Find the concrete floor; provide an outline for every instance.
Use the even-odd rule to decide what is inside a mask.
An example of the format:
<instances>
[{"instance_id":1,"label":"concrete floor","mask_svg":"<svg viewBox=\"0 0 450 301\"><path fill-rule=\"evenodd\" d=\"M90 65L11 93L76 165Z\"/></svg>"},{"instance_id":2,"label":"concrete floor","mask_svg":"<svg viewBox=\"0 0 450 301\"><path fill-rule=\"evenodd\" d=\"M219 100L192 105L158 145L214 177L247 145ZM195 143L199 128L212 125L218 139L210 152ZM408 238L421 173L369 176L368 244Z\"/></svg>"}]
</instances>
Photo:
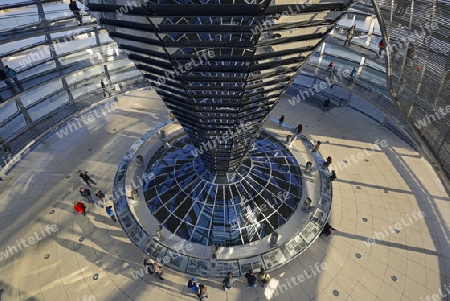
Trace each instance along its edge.
<instances>
[{"instance_id":1,"label":"concrete floor","mask_svg":"<svg viewBox=\"0 0 450 301\"><path fill-rule=\"evenodd\" d=\"M336 170L338 179L333 182L333 206L330 222L338 231L329 237L318 239L307 251L287 265L271 273L272 280L267 288L248 288L244 279L239 279L234 288L224 293L218 281L201 280L208 286L210 301L297 300L426 300L436 294L446 294L445 287L449 284L450 266L449 229L446 216L450 216L449 199L431 166L401 140L372 120L348 108L336 108L326 113L302 103L292 106L284 98L271 115L278 119L282 113L286 116L285 123L295 126L299 123L303 123L303 133L314 141L322 141L321 151L324 156L332 155L333 161L330 169ZM74 213L73 202L80 200L79 189L83 183L77 173L79 168L94 173L95 187L110 193L117 165L128 147L147 130L167 119L168 111L154 92L141 90L120 96L117 109L103 114L99 109L90 122L76 129L47 137L47 145L39 145L18 161L0 188L0 287L3 291L3 301L18 300L115 300L119 301L144 300L196 300L186 285L188 276L166 270L165 281L159 281L148 275L134 279L132 272L141 269L143 254L127 239L118 223L113 222L103 210L89 205L87 217ZM306 279L315 264L327 264L313 277ZM424 217L413 217L413 212L423 211ZM300 283L291 277L302 279L302 274L306 280ZM377 140L382 143L380 148L374 146ZM57 231L46 230L47 224ZM21 239L28 240L27 248ZM370 244L367 238L376 238ZM98 281L92 278L98 273ZM401 228L397 234L394 227Z\"/></svg>"}]
</instances>

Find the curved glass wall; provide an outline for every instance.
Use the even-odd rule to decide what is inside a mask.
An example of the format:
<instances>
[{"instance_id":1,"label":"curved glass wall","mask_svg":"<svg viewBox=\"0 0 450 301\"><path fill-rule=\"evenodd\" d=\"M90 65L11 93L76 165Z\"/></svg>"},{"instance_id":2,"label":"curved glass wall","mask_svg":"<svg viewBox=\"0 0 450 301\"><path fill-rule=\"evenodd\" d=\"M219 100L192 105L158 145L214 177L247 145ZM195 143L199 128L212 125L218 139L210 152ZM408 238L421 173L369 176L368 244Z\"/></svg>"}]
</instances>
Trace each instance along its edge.
<instances>
[{"instance_id":1,"label":"curved glass wall","mask_svg":"<svg viewBox=\"0 0 450 301\"><path fill-rule=\"evenodd\" d=\"M344 106L348 105L366 114L381 123L403 139L412 146L416 148L419 143L407 121L395 105L387 85L386 67L384 58L378 55L379 50L378 45L381 39L380 25L370 1L355 3L339 21L296 78L292 89L288 90L288 96L295 100L314 102L321 107L325 98L330 98L335 106ZM305 93L315 85L319 86L323 82L327 87L309 98ZM332 61L340 74L344 76L333 78L327 68ZM348 28L356 24L355 32L353 37L349 43L346 37ZM349 74L354 67L356 73L355 80L350 80ZM331 85L335 81L337 85ZM304 98L299 99L299 95Z\"/></svg>"},{"instance_id":2,"label":"curved glass wall","mask_svg":"<svg viewBox=\"0 0 450 301\"><path fill-rule=\"evenodd\" d=\"M424 143L440 163L448 178L450 174L450 104L449 98L450 85L450 0L416 0L412 1L400 0L375 0L374 5L377 15L385 28L383 35L387 42L387 49L386 54L388 66L388 87L403 114L408 120Z\"/></svg>"},{"instance_id":3,"label":"curved glass wall","mask_svg":"<svg viewBox=\"0 0 450 301\"><path fill-rule=\"evenodd\" d=\"M148 83L134 65L110 38L106 30L99 26L94 18L86 13L82 4L77 4L82 10L83 25L79 25L67 4L62 1L9 1L0 1L0 69L4 70L6 65L17 73L15 78L0 81L0 136L10 141L13 149L21 148L34 136L38 135L53 124L84 108L104 99L108 94L104 94L100 84L101 79L107 84L107 90L114 95L133 88L146 87Z\"/></svg>"}]
</instances>

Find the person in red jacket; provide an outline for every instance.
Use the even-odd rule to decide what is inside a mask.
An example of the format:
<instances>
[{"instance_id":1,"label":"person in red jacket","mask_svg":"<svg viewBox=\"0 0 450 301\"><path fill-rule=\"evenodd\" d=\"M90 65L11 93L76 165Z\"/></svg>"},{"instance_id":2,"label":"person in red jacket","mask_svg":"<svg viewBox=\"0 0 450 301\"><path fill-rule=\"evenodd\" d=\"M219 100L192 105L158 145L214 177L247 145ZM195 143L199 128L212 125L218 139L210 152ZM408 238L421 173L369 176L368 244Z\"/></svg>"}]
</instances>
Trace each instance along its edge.
<instances>
[{"instance_id":1,"label":"person in red jacket","mask_svg":"<svg viewBox=\"0 0 450 301\"><path fill-rule=\"evenodd\" d=\"M74 208L77 212L82 214L84 217L86 214L86 210L85 212L86 207L84 203L82 202L76 202L75 200L74 204Z\"/></svg>"},{"instance_id":2,"label":"person in red jacket","mask_svg":"<svg viewBox=\"0 0 450 301\"><path fill-rule=\"evenodd\" d=\"M331 60L326 71L332 70L332 69L334 65L334 64Z\"/></svg>"},{"instance_id":3,"label":"person in red jacket","mask_svg":"<svg viewBox=\"0 0 450 301\"><path fill-rule=\"evenodd\" d=\"M385 44L383 39L380 40L382 41L380 41L378 46L379 48L379 53L378 53L381 58L382 52L383 52L385 48Z\"/></svg>"}]
</instances>

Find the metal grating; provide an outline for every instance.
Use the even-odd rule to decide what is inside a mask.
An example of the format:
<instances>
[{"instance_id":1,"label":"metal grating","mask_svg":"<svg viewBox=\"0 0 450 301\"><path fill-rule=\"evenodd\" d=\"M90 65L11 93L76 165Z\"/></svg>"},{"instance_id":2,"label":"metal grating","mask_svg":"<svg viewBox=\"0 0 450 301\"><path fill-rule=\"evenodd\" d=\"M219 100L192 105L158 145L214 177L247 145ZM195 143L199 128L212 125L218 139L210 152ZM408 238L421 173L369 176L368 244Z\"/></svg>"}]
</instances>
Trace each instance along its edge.
<instances>
[{"instance_id":1,"label":"metal grating","mask_svg":"<svg viewBox=\"0 0 450 301\"><path fill-rule=\"evenodd\" d=\"M450 1L446 0L403 0L399 1L375 0L374 6L385 26L385 36L391 51L397 51L403 59L396 63L388 62L388 84L394 97L418 135L438 160L443 168L448 179L450 175L450 156L448 151L450 123L450 103L449 99L450 83Z\"/></svg>"}]
</instances>

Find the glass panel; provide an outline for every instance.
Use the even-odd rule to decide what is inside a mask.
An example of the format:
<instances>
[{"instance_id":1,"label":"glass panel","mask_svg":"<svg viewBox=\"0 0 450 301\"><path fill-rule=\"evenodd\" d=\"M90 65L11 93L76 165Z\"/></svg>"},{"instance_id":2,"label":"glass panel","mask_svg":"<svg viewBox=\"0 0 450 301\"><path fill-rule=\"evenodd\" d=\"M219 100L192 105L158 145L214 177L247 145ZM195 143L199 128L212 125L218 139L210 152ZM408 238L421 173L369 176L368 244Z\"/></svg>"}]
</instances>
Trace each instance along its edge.
<instances>
[{"instance_id":1,"label":"glass panel","mask_svg":"<svg viewBox=\"0 0 450 301\"><path fill-rule=\"evenodd\" d=\"M18 109L15 101L12 100L7 103L0 105L0 124L4 122L7 119L18 111Z\"/></svg>"},{"instance_id":2,"label":"glass panel","mask_svg":"<svg viewBox=\"0 0 450 301\"><path fill-rule=\"evenodd\" d=\"M49 114L56 109L60 107L66 103L69 102L69 97L66 91L61 91L53 96L38 104L27 110L32 119L35 121L43 117L48 114Z\"/></svg>"},{"instance_id":3,"label":"glass panel","mask_svg":"<svg viewBox=\"0 0 450 301\"><path fill-rule=\"evenodd\" d=\"M8 123L0 128L0 134L3 138L7 139L15 133L21 130L27 126L27 124L22 114L20 114Z\"/></svg>"},{"instance_id":4,"label":"glass panel","mask_svg":"<svg viewBox=\"0 0 450 301\"><path fill-rule=\"evenodd\" d=\"M55 92L63 88L62 83L59 79L55 81L51 82L37 88L28 92L21 96L21 99L25 107L27 107L32 104L42 99L46 96Z\"/></svg>"}]
</instances>

